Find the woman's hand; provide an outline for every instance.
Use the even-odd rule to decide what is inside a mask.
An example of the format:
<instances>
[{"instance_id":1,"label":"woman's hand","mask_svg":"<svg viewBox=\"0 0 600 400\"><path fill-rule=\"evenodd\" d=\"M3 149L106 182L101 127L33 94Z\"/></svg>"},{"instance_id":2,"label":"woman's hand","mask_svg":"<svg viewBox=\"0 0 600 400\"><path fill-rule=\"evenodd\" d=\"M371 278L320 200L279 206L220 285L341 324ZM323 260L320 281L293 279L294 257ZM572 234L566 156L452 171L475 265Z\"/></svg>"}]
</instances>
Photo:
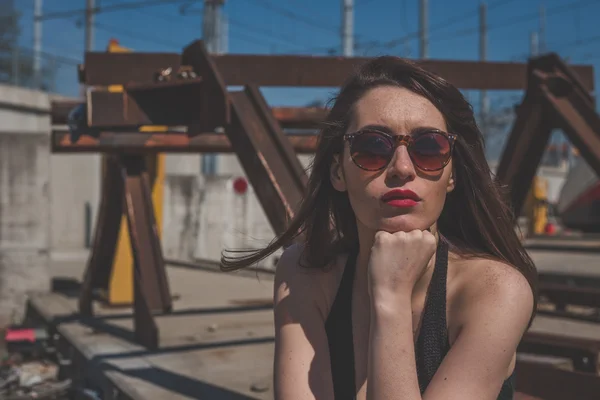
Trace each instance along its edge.
<instances>
[{"instance_id":1,"label":"woman's hand","mask_svg":"<svg viewBox=\"0 0 600 400\"><path fill-rule=\"evenodd\" d=\"M415 284L423 274L436 249L436 237L428 231L415 230L410 232L402 232L390 233L383 231L376 232L374 243L370 253L369 266L369 289L372 300L377 301L383 299L387 300L399 296L410 296Z\"/></svg>"}]
</instances>

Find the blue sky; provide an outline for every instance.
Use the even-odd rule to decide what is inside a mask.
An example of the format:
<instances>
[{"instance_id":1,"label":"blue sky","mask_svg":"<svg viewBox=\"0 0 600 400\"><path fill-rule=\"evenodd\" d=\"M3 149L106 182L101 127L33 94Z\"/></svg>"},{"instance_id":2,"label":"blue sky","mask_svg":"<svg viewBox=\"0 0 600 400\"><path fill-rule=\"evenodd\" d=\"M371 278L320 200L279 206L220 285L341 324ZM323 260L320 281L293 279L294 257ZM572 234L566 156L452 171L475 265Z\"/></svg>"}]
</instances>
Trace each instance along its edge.
<instances>
[{"instance_id":1,"label":"blue sky","mask_svg":"<svg viewBox=\"0 0 600 400\"><path fill-rule=\"evenodd\" d=\"M543 5L546 11L546 41L548 50L554 51L576 63L593 64L596 70L596 83L600 78L600 26L597 19L600 14L600 0L488 0L488 59L498 61L525 60L530 52L530 33L539 30L539 8ZM340 50L341 0L227 0L224 11L229 20L229 53L276 53L325 55L328 49ZM95 50L104 50L110 38L116 38L125 46L140 51L167 51L180 52L188 44L201 36L201 1L175 1L169 4L115 12L99 13L96 18ZM414 34L418 29L418 0L355 0L355 34L357 43L377 42L385 44L395 40L397 45L358 47L357 55L372 55L389 54L418 57L418 42ZM430 48L430 59L478 60L478 14L479 0L429 0ZM66 95L77 96L76 63L82 60L84 44L83 15L66 18L46 20L43 25L43 51L60 56L55 62L59 65L55 91ZM267 89L267 98L273 105L303 105L316 98L325 100L335 89ZM15 0L23 15L21 45L29 48L33 46L33 0ZM85 6L85 0L44 0L44 13L80 9ZM139 3L141 0L97 0L97 5L106 6L122 3ZM477 93L466 93L477 109ZM187 15L180 14L181 4L190 4ZM512 93L512 99L518 98L519 93ZM407 36L413 38L406 40L396 40Z\"/></svg>"}]
</instances>

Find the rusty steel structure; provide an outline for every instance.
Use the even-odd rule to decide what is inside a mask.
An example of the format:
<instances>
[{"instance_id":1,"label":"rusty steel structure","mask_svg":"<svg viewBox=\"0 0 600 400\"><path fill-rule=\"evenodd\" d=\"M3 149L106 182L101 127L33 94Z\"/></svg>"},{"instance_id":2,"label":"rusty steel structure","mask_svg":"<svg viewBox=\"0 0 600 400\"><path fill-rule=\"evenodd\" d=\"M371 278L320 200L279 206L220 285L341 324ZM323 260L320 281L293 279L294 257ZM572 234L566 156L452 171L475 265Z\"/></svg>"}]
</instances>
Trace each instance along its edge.
<instances>
[{"instance_id":1,"label":"rusty steel structure","mask_svg":"<svg viewBox=\"0 0 600 400\"><path fill-rule=\"evenodd\" d=\"M92 253L87 266L80 302L81 314L92 315L93 290L106 286L122 210L126 210L135 266L134 328L137 341L149 348L157 348L160 336L151 314L157 312L170 312L172 305L153 210L145 155L159 152L218 153L235 152L275 232L283 232L302 197L307 179L295 153L314 153L318 142L316 134L285 134L284 129L314 130L325 119L327 110L319 108L270 108L260 92L259 86L340 86L353 70L369 59L359 58L238 55L209 55L201 41L195 41L181 53L87 53L79 73L80 81L89 86L84 105L60 102L53 104L53 124L58 125L69 123L72 129L56 128L52 134L52 151L58 153L98 152L108 154L109 159L104 172L102 198ZM526 96L517 111L517 119L504 152L496 178L511 189L511 202L518 213L553 128L561 127L600 175L600 120L593 107L593 69L588 66L567 66L554 54L531 60L528 64L425 60L420 62L423 67L439 74L459 88L495 90L526 89ZM547 334L526 333L519 348L520 352L560 356L572 359L575 372L523 361L517 363L517 390L548 400L568 398L575 392L578 399L593 399L600 391L597 362L600 343ZM597 307L600 303L600 297L594 289L566 287L548 282L541 284L541 292L556 303L573 301ZM84 107L84 118L73 124L67 116L74 106ZM140 127L147 125L169 125L167 132L141 132ZM112 85L123 85L123 92L111 92L101 88ZM546 384L549 378L554 382L563 382L560 387ZM243 86L243 90L229 91L228 86Z\"/></svg>"},{"instance_id":2,"label":"rusty steel structure","mask_svg":"<svg viewBox=\"0 0 600 400\"><path fill-rule=\"evenodd\" d=\"M600 177L600 118L595 110L595 102L589 85L554 53L531 60L527 72L527 87L524 99L517 109L517 117L496 173L498 180L507 185L510 190L511 203L517 213L522 209L526 196L553 129L562 129L587 162Z\"/></svg>"}]
</instances>

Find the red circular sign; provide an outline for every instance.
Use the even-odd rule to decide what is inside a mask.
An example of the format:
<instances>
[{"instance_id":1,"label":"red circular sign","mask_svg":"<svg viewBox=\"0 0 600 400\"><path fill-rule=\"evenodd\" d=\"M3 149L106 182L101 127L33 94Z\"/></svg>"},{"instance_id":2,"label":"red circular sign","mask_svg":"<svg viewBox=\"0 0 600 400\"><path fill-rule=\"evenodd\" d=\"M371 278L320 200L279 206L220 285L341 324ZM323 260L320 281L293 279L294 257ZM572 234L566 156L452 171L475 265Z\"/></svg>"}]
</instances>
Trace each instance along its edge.
<instances>
[{"instance_id":1,"label":"red circular sign","mask_svg":"<svg viewBox=\"0 0 600 400\"><path fill-rule=\"evenodd\" d=\"M246 179L242 177L240 177L235 179L233 183L233 187L234 191L238 194L245 194L247 191L248 187L248 183Z\"/></svg>"}]
</instances>

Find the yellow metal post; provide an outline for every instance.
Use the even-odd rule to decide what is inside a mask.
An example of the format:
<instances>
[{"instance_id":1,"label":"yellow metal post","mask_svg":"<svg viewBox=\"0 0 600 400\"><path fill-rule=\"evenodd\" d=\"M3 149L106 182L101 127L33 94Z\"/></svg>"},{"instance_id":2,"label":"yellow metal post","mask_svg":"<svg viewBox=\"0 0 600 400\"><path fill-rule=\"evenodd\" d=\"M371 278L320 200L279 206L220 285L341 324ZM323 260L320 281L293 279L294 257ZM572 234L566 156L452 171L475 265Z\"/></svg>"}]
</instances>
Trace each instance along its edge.
<instances>
[{"instance_id":1,"label":"yellow metal post","mask_svg":"<svg viewBox=\"0 0 600 400\"><path fill-rule=\"evenodd\" d=\"M544 234L548 219L548 183L546 179L536 176L534 179L525 204L527 220L528 220L528 236Z\"/></svg>"},{"instance_id":2,"label":"yellow metal post","mask_svg":"<svg viewBox=\"0 0 600 400\"><path fill-rule=\"evenodd\" d=\"M134 262L132 253L126 214L122 214L115 254L111 271L112 271L105 299L108 305L117 306L133 304L134 295L133 290L133 266ZM146 163L151 186L153 204L159 239L162 231L163 201L164 190L165 158L164 154L148 155ZM111 40L108 47L108 52L130 52L131 50L120 46L116 40ZM164 126L144 126L140 130L148 132L163 132L169 129ZM123 92L123 85L110 85L107 90L113 92ZM102 162L106 162L105 157Z\"/></svg>"}]
</instances>

